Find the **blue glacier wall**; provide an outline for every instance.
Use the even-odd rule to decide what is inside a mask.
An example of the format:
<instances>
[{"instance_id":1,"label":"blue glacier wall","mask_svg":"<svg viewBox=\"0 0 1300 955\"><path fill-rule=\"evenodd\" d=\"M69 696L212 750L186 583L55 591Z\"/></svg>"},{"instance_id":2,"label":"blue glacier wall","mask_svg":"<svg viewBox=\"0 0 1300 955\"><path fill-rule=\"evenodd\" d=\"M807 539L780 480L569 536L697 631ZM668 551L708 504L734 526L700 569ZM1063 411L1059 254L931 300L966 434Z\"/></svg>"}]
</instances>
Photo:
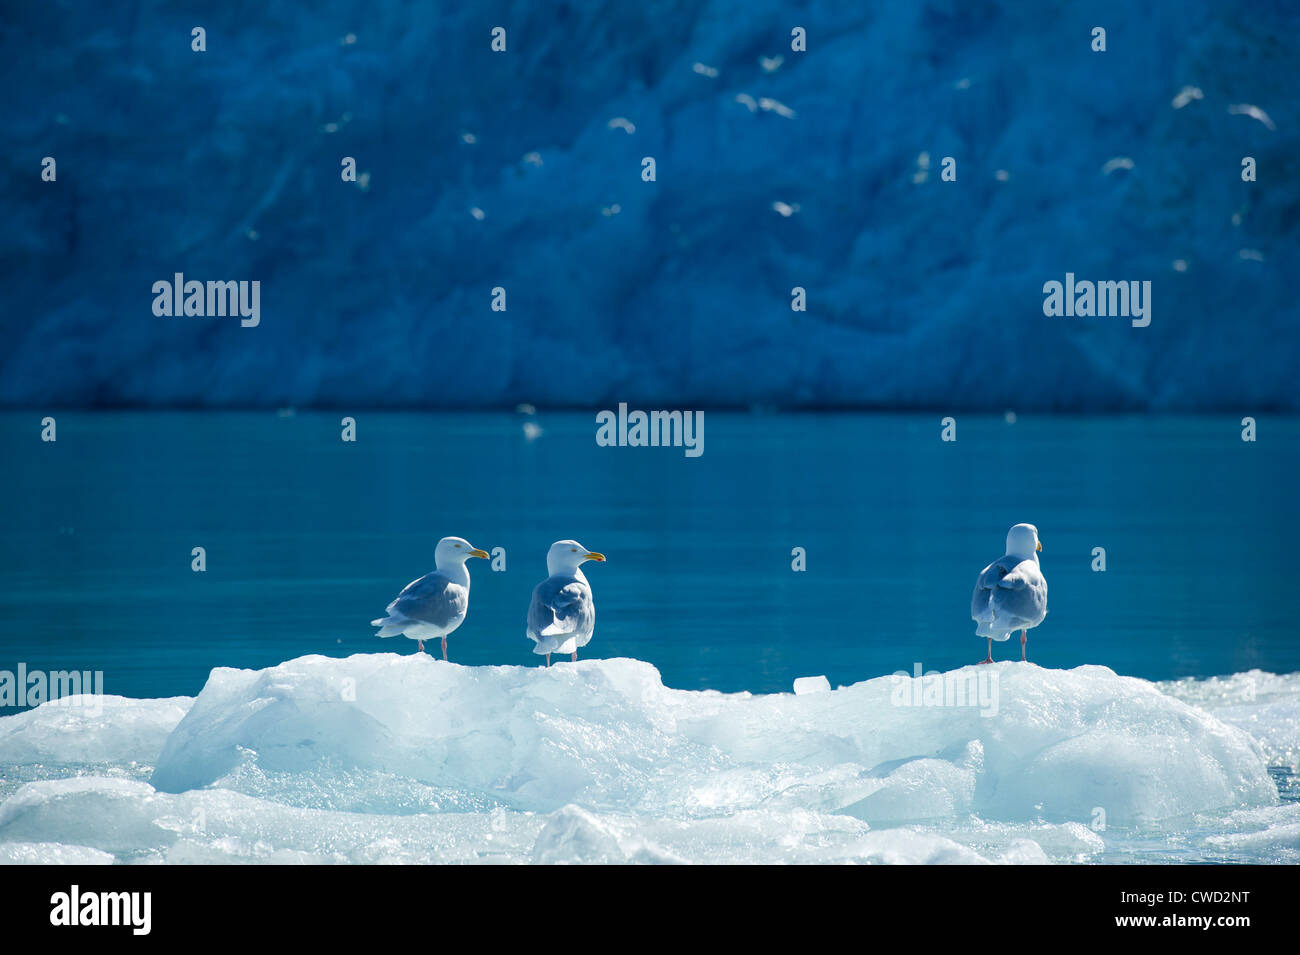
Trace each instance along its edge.
<instances>
[{"instance_id":1,"label":"blue glacier wall","mask_svg":"<svg viewBox=\"0 0 1300 955\"><path fill-rule=\"evenodd\" d=\"M1066 410L1298 410L1300 19L1296 4L995 2L781 3L757 0L595 3L100 3L42 0L0 14L0 74L4 87L1 403L13 406L508 406L516 403L608 407L620 400L663 406L906 407ZM1069 271L1081 279L1152 281L1151 325L1136 329L1124 318L1047 318L1041 288ZM198 280L258 280L261 323L244 329L237 319L154 316L152 285L179 272ZM355 156L362 183L341 181L342 157ZM1241 181L1242 156L1257 159L1258 182ZM490 50L492 27L507 28L507 52ZM942 157L957 159L957 182L940 181ZM807 52L791 51L792 27L807 29ZM790 310L793 287L807 289L807 312ZM1091 50L1092 27L1107 29L1107 51ZM206 29L206 52L191 51L192 27ZM41 181L44 156L56 158L57 181ZM656 182L641 181L645 156L656 159ZM507 290L507 311L490 308L496 286ZM1229 109L1255 104L1267 119ZM1202 94L1172 105L1185 86Z\"/></svg>"}]
</instances>

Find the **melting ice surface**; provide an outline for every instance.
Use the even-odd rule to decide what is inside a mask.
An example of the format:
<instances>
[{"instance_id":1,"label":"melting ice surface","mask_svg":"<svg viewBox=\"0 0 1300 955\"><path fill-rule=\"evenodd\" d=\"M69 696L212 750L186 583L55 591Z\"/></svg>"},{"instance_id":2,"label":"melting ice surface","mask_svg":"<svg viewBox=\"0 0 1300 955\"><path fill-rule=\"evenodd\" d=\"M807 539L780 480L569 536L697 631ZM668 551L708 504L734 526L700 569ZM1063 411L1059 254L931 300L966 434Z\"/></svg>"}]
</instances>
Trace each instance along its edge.
<instances>
[{"instance_id":1,"label":"melting ice surface","mask_svg":"<svg viewBox=\"0 0 1300 955\"><path fill-rule=\"evenodd\" d=\"M48 704L0 721L0 862L941 862L1300 861L1300 802L1281 798L1269 768L1294 767L1300 751L1300 676L1258 673L1155 684L1091 665L1063 671L1010 662L951 671L949 697L936 682L885 676L818 692L759 694L668 689L652 665L632 659L591 660L551 667L467 667L422 656L382 653L339 658L306 655L263 670L215 669L197 698L103 699L101 708Z\"/></svg>"}]
</instances>

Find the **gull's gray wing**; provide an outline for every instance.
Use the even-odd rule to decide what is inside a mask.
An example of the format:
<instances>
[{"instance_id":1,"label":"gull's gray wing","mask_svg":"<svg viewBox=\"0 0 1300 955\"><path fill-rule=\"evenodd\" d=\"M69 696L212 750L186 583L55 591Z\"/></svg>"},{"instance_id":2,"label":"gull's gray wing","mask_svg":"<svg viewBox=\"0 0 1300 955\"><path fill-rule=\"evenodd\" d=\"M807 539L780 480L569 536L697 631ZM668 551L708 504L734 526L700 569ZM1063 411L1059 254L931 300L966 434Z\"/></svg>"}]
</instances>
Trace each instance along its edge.
<instances>
[{"instance_id":1,"label":"gull's gray wing","mask_svg":"<svg viewBox=\"0 0 1300 955\"><path fill-rule=\"evenodd\" d=\"M579 581L569 578L551 577L539 584L534 590L528 613L527 624L527 635L535 640L574 634L582 634L590 632L594 625L594 603L590 589Z\"/></svg>"},{"instance_id":2,"label":"gull's gray wing","mask_svg":"<svg viewBox=\"0 0 1300 955\"><path fill-rule=\"evenodd\" d=\"M1044 619L1047 609L1047 586L1038 563L1030 558L1018 563L999 580L990 597L994 625L998 629L1012 630L1037 626Z\"/></svg>"},{"instance_id":3,"label":"gull's gray wing","mask_svg":"<svg viewBox=\"0 0 1300 955\"><path fill-rule=\"evenodd\" d=\"M444 629L466 614L468 605L468 588L453 582L440 572L435 571L408 584L388 607L387 612L391 615L395 614Z\"/></svg>"},{"instance_id":4,"label":"gull's gray wing","mask_svg":"<svg viewBox=\"0 0 1300 955\"><path fill-rule=\"evenodd\" d=\"M972 619L981 622L986 622L991 619L990 599L999 582L1007 572L1009 568L1003 566L1006 558L1002 558L986 567L978 576L972 595L971 608Z\"/></svg>"},{"instance_id":5,"label":"gull's gray wing","mask_svg":"<svg viewBox=\"0 0 1300 955\"><path fill-rule=\"evenodd\" d=\"M1008 555L989 565L979 575L972 595L971 616L977 623L976 635L1005 639L1005 635L1013 630L1034 627L1044 620L1047 604L1047 586L1038 563L1033 559L1018 560Z\"/></svg>"}]
</instances>

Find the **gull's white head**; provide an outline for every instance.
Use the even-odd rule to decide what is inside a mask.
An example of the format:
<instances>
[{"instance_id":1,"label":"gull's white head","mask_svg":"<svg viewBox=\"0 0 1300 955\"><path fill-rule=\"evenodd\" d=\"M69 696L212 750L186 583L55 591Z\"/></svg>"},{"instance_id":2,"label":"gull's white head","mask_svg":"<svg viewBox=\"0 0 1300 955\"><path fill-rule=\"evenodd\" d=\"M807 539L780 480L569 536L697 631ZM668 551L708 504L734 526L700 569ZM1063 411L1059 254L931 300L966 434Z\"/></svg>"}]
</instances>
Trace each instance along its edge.
<instances>
[{"instance_id":1,"label":"gull's white head","mask_svg":"<svg viewBox=\"0 0 1300 955\"><path fill-rule=\"evenodd\" d=\"M443 569L458 564L463 564L469 557L489 558L489 554L483 550L475 548L465 539L458 537L446 537L439 541L435 553L435 563L438 569Z\"/></svg>"},{"instance_id":2,"label":"gull's white head","mask_svg":"<svg viewBox=\"0 0 1300 955\"><path fill-rule=\"evenodd\" d=\"M605 556L601 553L590 551L574 540L560 540L551 545L547 555L547 564L548 574L553 575L560 573L571 573L577 570L580 564L588 560L602 562L606 560Z\"/></svg>"},{"instance_id":3,"label":"gull's white head","mask_svg":"<svg viewBox=\"0 0 1300 955\"><path fill-rule=\"evenodd\" d=\"M1006 554L1023 558L1036 557L1037 552L1042 551L1042 545L1038 538L1038 531L1034 525L1026 523L1015 524L1009 531L1006 540Z\"/></svg>"}]
</instances>

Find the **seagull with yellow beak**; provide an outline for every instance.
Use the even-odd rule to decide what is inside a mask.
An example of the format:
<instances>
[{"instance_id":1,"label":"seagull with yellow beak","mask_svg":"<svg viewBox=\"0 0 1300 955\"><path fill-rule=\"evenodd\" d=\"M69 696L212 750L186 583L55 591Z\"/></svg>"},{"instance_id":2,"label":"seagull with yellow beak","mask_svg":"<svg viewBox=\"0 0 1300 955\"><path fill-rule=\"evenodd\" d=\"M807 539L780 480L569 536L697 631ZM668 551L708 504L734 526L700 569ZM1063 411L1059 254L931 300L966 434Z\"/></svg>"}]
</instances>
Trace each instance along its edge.
<instances>
[{"instance_id":1,"label":"seagull with yellow beak","mask_svg":"<svg viewBox=\"0 0 1300 955\"><path fill-rule=\"evenodd\" d=\"M1006 641L1015 630L1021 630L1022 661L1026 660L1027 631L1043 622L1047 611L1047 585L1040 566L1038 554L1042 549L1036 526L1021 522L1010 529L1006 539L1006 554L984 569L979 575L973 592L971 609L972 617L977 623L976 634L988 639L988 655L982 663L992 663L992 641Z\"/></svg>"},{"instance_id":2,"label":"seagull with yellow beak","mask_svg":"<svg viewBox=\"0 0 1300 955\"><path fill-rule=\"evenodd\" d=\"M574 540L563 540L554 543L549 549L547 557L548 578L537 585L533 592L527 618L526 635L535 642L533 653L546 655L546 665L550 666L550 656L552 652L571 653L573 662L577 661L577 648L586 645L593 635L595 614L593 595L589 584L579 566L588 560L605 562L604 554L590 551Z\"/></svg>"},{"instance_id":3,"label":"seagull with yellow beak","mask_svg":"<svg viewBox=\"0 0 1300 955\"><path fill-rule=\"evenodd\" d=\"M467 540L457 537L447 537L440 540L435 551L436 570L408 584L386 608L387 616L371 621L372 625L380 628L377 637L404 635L419 642L417 652L424 652L424 639L441 638L443 659L447 661L447 636L459 627L467 615L470 581L466 560L471 557L488 559L489 553L471 546Z\"/></svg>"}]
</instances>

